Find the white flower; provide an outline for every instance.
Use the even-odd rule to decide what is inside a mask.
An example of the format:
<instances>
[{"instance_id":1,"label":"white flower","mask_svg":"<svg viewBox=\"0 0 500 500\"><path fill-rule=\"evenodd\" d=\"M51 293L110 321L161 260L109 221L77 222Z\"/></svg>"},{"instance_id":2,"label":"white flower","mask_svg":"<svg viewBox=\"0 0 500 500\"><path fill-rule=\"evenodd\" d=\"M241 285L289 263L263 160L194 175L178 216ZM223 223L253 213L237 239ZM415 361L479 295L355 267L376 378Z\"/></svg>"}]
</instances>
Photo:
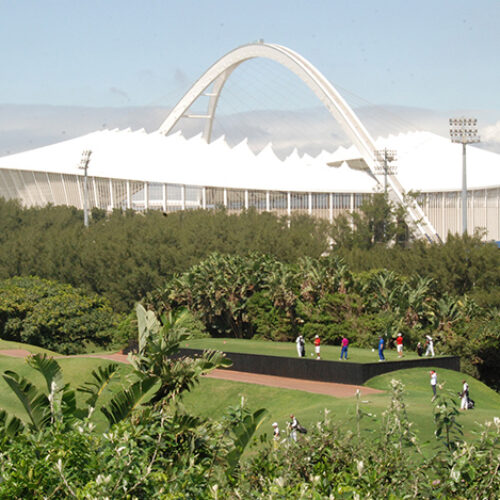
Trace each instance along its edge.
<instances>
[{"instance_id":1,"label":"white flower","mask_svg":"<svg viewBox=\"0 0 500 500\"><path fill-rule=\"evenodd\" d=\"M451 469L450 476L455 482L459 482L461 475L461 474L460 470L455 469L455 467L454 467Z\"/></svg>"},{"instance_id":2,"label":"white flower","mask_svg":"<svg viewBox=\"0 0 500 500\"><path fill-rule=\"evenodd\" d=\"M282 477L277 477L279 478L275 478L275 481L278 486L282 488L284 486L285 482L284 478Z\"/></svg>"},{"instance_id":3,"label":"white flower","mask_svg":"<svg viewBox=\"0 0 500 500\"><path fill-rule=\"evenodd\" d=\"M111 475L107 475L107 476L100 474L99 474L96 479L96 482L98 485L103 484L109 483L111 479Z\"/></svg>"},{"instance_id":4,"label":"white flower","mask_svg":"<svg viewBox=\"0 0 500 500\"><path fill-rule=\"evenodd\" d=\"M359 475L361 476L363 472L364 468L364 462L361 460L357 461L356 462L357 470Z\"/></svg>"},{"instance_id":5,"label":"white flower","mask_svg":"<svg viewBox=\"0 0 500 500\"><path fill-rule=\"evenodd\" d=\"M210 490L212 491L213 497L217 500L218 496L218 484L213 484L215 485L210 486Z\"/></svg>"}]
</instances>

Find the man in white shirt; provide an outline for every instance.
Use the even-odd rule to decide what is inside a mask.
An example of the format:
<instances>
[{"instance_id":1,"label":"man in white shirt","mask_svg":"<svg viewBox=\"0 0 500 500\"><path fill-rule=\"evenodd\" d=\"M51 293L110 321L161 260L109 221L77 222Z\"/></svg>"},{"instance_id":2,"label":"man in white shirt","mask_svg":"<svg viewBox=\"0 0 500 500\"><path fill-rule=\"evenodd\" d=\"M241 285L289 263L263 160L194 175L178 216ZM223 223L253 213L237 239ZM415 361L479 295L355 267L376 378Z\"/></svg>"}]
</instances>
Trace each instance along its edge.
<instances>
[{"instance_id":1,"label":"man in white shirt","mask_svg":"<svg viewBox=\"0 0 500 500\"><path fill-rule=\"evenodd\" d=\"M304 357L305 355L305 343L304 339L302 335L299 335L296 339L296 343L297 353L299 357Z\"/></svg>"},{"instance_id":2,"label":"man in white shirt","mask_svg":"<svg viewBox=\"0 0 500 500\"><path fill-rule=\"evenodd\" d=\"M425 356L428 356L429 354L433 357L435 356L433 344L433 340L431 336L427 335L426 334L427 344L427 348L425 354Z\"/></svg>"}]
</instances>

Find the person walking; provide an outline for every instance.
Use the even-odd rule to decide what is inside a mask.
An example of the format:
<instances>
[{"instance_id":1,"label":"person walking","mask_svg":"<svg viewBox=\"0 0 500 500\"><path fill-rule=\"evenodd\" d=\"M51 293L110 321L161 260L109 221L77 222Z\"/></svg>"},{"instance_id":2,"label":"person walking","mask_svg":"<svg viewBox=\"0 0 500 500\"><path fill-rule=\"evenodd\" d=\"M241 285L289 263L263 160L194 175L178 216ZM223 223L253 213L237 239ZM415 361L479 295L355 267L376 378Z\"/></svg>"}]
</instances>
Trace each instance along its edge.
<instances>
[{"instance_id":1,"label":"person walking","mask_svg":"<svg viewBox=\"0 0 500 500\"><path fill-rule=\"evenodd\" d=\"M461 399L461 404L460 409L463 410L468 410L469 402L469 387L466 381L467 380L463 380L463 385L461 395L460 393Z\"/></svg>"},{"instance_id":2,"label":"person walking","mask_svg":"<svg viewBox=\"0 0 500 500\"><path fill-rule=\"evenodd\" d=\"M400 359L403 355L403 337L401 333L398 333L396 340L397 349L398 357L400 357Z\"/></svg>"},{"instance_id":3,"label":"person walking","mask_svg":"<svg viewBox=\"0 0 500 500\"><path fill-rule=\"evenodd\" d=\"M432 400L433 402L437 395L436 389L437 383L437 373L433 370L431 370L430 373L430 384L432 388L433 393L433 397Z\"/></svg>"},{"instance_id":4,"label":"person walking","mask_svg":"<svg viewBox=\"0 0 500 500\"><path fill-rule=\"evenodd\" d=\"M292 413L290 416L290 420L289 425L288 423L290 433L290 437L293 441L297 441L297 435L298 421Z\"/></svg>"},{"instance_id":5,"label":"person walking","mask_svg":"<svg viewBox=\"0 0 500 500\"><path fill-rule=\"evenodd\" d=\"M425 356L431 355L431 357L434 357L435 356L433 340L431 336L430 335L426 335L426 344L427 348L426 349Z\"/></svg>"},{"instance_id":6,"label":"person walking","mask_svg":"<svg viewBox=\"0 0 500 500\"><path fill-rule=\"evenodd\" d=\"M348 358L348 348L349 340L344 336L341 342L341 352L340 359L341 361L344 357L345 354L345 356L346 361Z\"/></svg>"},{"instance_id":7,"label":"person walking","mask_svg":"<svg viewBox=\"0 0 500 500\"><path fill-rule=\"evenodd\" d=\"M314 342L316 357L317 360L321 359L320 354L320 343L321 343L319 335L315 335Z\"/></svg>"},{"instance_id":8,"label":"person walking","mask_svg":"<svg viewBox=\"0 0 500 500\"><path fill-rule=\"evenodd\" d=\"M297 352L299 357L304 357L305 355L305 343L304 339L302 335L299 335L296 339L296 344Z\"/></svg>"},{"instance_id":9,"label":"person walking","mask_svg":"<svg viewBox=\"0 0 500 500\"><path fill-rule=\"evenodd\" d=\"M272 422L273 434L273 441L274 449L278 448L280 436L280 432L277 421L276 423L275 421L273 424Z\"/></svg>"},{"instance_id":10,"label":"person walking","mask_svg":"<svg viewBox=\"0 0 500 500\"><path fill-rule=\"evenodd\" d=\"M384 338L381 336L380 336L378 345L379 361L385 361L384 351L385 343Z\"/></svg>"},{"instance_id":11,"label":"person walking","mask_svg":"<svg viewBox=\"0 0 500 500\"><path fill-rule=\"evenodd\" d=\"M417 344L416 351L419 357L423 357L422 356L424 352L423 347L421 343L422 342L418 342Z\"/></svg>"}]
</instances>

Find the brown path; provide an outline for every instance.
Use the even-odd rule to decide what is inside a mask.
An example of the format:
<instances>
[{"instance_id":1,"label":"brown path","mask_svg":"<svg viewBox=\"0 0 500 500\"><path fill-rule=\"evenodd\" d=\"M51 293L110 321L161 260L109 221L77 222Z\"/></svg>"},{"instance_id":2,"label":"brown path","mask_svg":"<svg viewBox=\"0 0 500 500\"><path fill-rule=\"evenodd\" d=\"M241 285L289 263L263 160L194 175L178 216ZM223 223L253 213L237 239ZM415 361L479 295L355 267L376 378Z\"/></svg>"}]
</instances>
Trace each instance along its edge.
<instances>
[{"instance_id":1,"label":"brown path","mask_svg":"<svg viewBox=\"0 0 500 500\"><path fill-rule=\"evenodd\" d=\"M362 386L335 383L314 381L283 377L242 372L224 369L217 369L205 376L211 378L276 387L296 390L339 397L354 397L359 389L361 395L382 393L383 391ZM120 353L113 353L111 354L95 354L68 356L60 356L60 358L71 357L92 357L111 360L117 362L128 363L128 356ZM10 349L8 350L0 350L0 355L19 357L25 357L33 353L26 350L20 349Z\"/></svg>"},{"instance_id":2,"label":"brown path","mask_svg":"<svg viewBox=\"0 0 500 500\"><path fill-rule=\"evenodd\" d=\"M314 393L328 395L336 397L354 397L359 389L361 395L383 393L383 391L362 386L335 383L331 382L323 382L291 378L234 371L223 369L213 370L206 377L241 382L297 390Z\"/></svg>"}]
</instances>

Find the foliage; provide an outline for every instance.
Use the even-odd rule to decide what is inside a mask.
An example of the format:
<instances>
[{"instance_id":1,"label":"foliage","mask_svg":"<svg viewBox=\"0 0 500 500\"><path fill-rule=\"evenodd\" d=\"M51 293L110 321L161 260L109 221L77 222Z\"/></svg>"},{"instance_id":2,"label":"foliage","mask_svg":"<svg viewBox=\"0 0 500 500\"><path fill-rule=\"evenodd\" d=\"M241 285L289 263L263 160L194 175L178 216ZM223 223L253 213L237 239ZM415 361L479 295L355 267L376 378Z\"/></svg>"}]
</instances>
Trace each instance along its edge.
<instances>
[{"instance_id":1,"label":"foliage","mask_svg":"<svg viewBox=\"0 0 500 500\"><path fill-rule=\"evenodd\" d=\"M163 285L165 278L186 270L212 253L247 255L254 252L271 255L285 262L291 262L303 255L319 257L328 247L325 223L307 216L279 217L269 213L258 214L254 209L239 215L229 214L223 210L193 210L166 214L156 211L141 213L118 210L104 217L102 211L93 210L90 227L84 229L82 211L66 207L21 208L17 201L6 201L0 198L0 278L33 275L78 286L105 296L117 311L128 313L135 303L148 293Z\"/></svg>"},{"instance_id":2,"label":"foliage","mask_svg":"<svg viewBox=\"0 0 500 500\"><path fill-rule=\"evenodd\" d=\"M456 440L453 448L444 447L429 455L422 453L417 435L413 431L406 415L402 384L393 379L391 403L381 418L379 431L375 426L377 416L358 411L355 418L358 422L365 417L371 419L369 432L347 432L332 422L327 412L322 420L296 443L286 437L277 445L266 440L244 469L239 491L244 498L474 498L494 498L500 486L497 455L500 450L500 421L496 419L481 428L479 438L474 445L462 439ZM441 408L450 408L451 401L442 397L436 404L436 431L450 427L449 411Z\"/></svg>"},{"instance_id":3,"label":"foliage","mask_svg":"<svg viewBox=\"0 0 500 500\"><path fill-rule=\"evenodd\" d=\"M484 380L495 387L500 383L496 369L498 345L497 311L481 308L469 295L457 296L441 291L435 280L417 273L410 276L386 269L373 269L356 273L350 270L344 260L332 255L315 259L308 257L301 258L294 264L286 264L261 254L252 254L245 257L214 254L168 282L165 288L149 295L149 301L154 309L173 311L180 307L186 308L205 325L208 332L214 337L263 338L279 341L293 341L300 332L308 341L318 334L325 344L339 344L342 337L347 336L353 344L362 347L373 347L380 335L385 336L390 346L399 332L404 334L406 349L414 349L419 341L423 343L426 335L432 335L440 353L461 356L463 370L474 376L482 375Z\"/></svg>"},{"instance_id":4,"label":"foliage","mask_svg":"<svg viewBox=\"0 0 500 500\"><path fill-rule=\"evenodd\" d=\"M34 277L23 278L19 277L0 282L0 331L3 339L28 343L63 353L72 353L81 352L90 345L105 345L111 343L112 331L116 324L116 318L106 300L94 294L90 295L69 285L65 285Z\"/></svg>"},{"instance_id":5,"label":"foliage","mask_svg":"<svg viewBox=\"0 0 500 500\"><path fill-rule=\"evenodd\" d=\"M229 214L223 210L178 212L165 215L155 211L139 214L129 211L116 211L108 215L95 211L90 228L82 228L81 213L73 208L53 207L23 209L16 202L0 200L0 277L35 275L68 283L105 296L117 311L128 313L136 301L146 296L159 313L188 308L192 318L191 332L206 330L210 335L251 338L255 335L276 340L292 340L300 333L307 336L318 334L326 341L334 342L347 333L354 344L372 345L375 336L381 333L387 335L389 343L398 331L404 332L405 346L412 348L428 334L432 334L440 352L461 355L463 369L498 388L500 383L496 369L498 338L495 332L495 320L500 304L500 253L496 245L483 242L479 235L449 236L443 245L409 240L403 214L382 195L365 198L355 217L337 218L332 225L306 216L280 217L250 210L239 215ZM130 343L135 326L132 319L114 321L110 330L102 308L80 304L83 299L78 295L71 304L48 297L37 306L33 318L44 325L51 321L68 324L74 337L67 347L81 351L95 345L125 346ZM0 306L0 323L2 335L25 340L44 337L38 344L59 350L68 334L65 329L58 340L52 336L52 329L26 323L24 334L19 310ZM80 310L87 311L88 324L82 326ZM48 318L47 310L55 311L57 318ZM335 227L343 234L335 236Z\"/></svg>"},{"instance_id":6,"label":"foliage","mask_svg":"<svg viewBox=\"0 0 500 500\"><path fill-rule=\"evenodd\" d=\"M151 498L205 497L209 488L219 481L234 481L242 454L262 420L266 410L248 411L242 406L224 425L188 415L178 406L178 399L182 392L193 387L200 375L229 364L222 353L208 353L197 359L174 359L180 342L185 336L182 324L182 316L165 318L161 324L151 312L137 305L139 356L131 359L135 368L134 378L114 396L110 403L100 408L110 423L106 433L97 433L91 419L98 400L116 371L116 365L98 369L93 374L93 381L84 384L79 390L89 396L83 408L77 407L74 389L63 383L60 365L53 359L38 354L28 358L29 364L45 377L46 392L38 389L27 380L13 372L5 372L4 378L23 404L30 424L24 427L19 419L9 418L4 411L0 412L0 475L0 498L114 498L118 497Z\"/></svg>"},{"instance_id":7,"label":"foliage","mask_svg":"<svg viewBox=\"0 0 500 500\"><path fill-rule=\"evenodd\" d=\"M339 216L335 219L331 227L331 236L337 245L341 247L351 249L355 247L367 250L377 245L392 243L398 246L406 246L410 240L410 233L405 218L405 210L401 207L396 207L388 198L387 194L377 193L371 197L364 200L357 211L350 212Z\"/></svg>"},{"instance_id":8,"label":"foliage","mask_svg":"<svg viewBox=\"0 0 500 500\"><path fill-rule=\"evenodd\" d=\"M42 418L32 420L30 425L9 432L4 413L0 413L0 498L19 498L259 498L447 498L494 498L500 486L498 455L500 451L500 420L496 419L479 428L478 437L471 442L463 437L458 420L461 416L450 398L439 396L435 403L436 449L422 452L418 438L407 416L403 385L398 380L391 380L392 395L388 408L380 417L362 410L358 393L355 433L333 423L328 413L296 442L285 436L279 443L264 436L259 444L252 438L266 416L266 410L251 411L242 399L239 405L227 408L222 418L216 420L189 415L170 396L158 401L144 397L148 391L140 391L142 404L130 405L131 411L121 414L121 419L109 420L109 427L104 433L97 431L91 419L97 400L106 388L116 367L95 371L93 380L82 388L89 397L82 412L71 404L66 405L64 394L73 390L63 384L57 361L36 355L29 362L45 376L47 397L29 399L39 403ZM146 326L139 344L145 358L148 352L148 338L176 343L175 328L183 329L172 319L167 329L139 307L140 325ZM147 380L147 372L141 369L136 380ZM255 446L247 459L242 459L245 449ZM359 425L366 419L370 419L369 425ZM188 377L190 364L185 366Z\"/></svg>"}]
</instances>

